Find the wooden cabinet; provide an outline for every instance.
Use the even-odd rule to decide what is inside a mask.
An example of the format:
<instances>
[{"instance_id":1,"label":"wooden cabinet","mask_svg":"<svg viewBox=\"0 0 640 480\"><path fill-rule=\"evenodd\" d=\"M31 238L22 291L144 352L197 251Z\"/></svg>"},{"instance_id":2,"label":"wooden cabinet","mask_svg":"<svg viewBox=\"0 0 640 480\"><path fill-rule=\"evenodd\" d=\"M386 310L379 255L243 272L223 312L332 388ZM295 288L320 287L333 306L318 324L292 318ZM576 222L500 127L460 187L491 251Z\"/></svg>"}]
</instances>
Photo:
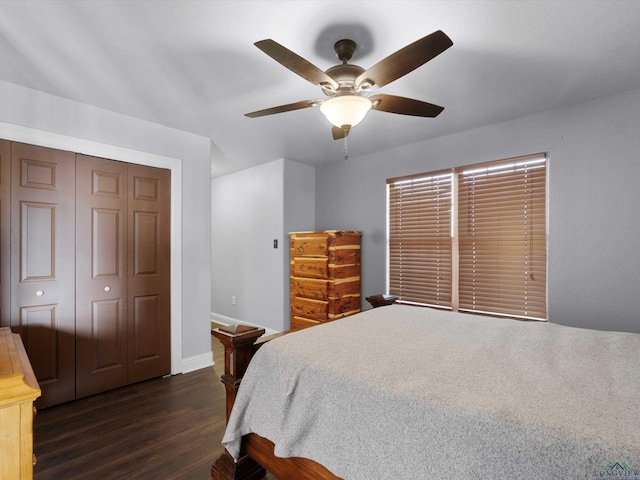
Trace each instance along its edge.
<instances>
[{"instance_id":1,"label":"wooden cabinet","mask_svg":"<svg viewBox=\"0 0 640 480\"><path fill-rule=\"evenodd\" d=\"M359 312L361 305L360 289L361 233L353 231L326 230L328 231L290 232L290 308L291 330L297 330L316 325L320 323L335 320Z\"/></svg>"},{"instance_id":2,"label":"wooden cabinet","mask_svg":"<svg viewBox=\"0 0 640 480\"><path fill-rule=\"evenodd\" d=\"M33 401L40 396L41 392L21 341L18 334L11 333L9 327L0 328L0 479L24 480L33 478L33 418L34 414Z\"/></svg>"}]
</instances>

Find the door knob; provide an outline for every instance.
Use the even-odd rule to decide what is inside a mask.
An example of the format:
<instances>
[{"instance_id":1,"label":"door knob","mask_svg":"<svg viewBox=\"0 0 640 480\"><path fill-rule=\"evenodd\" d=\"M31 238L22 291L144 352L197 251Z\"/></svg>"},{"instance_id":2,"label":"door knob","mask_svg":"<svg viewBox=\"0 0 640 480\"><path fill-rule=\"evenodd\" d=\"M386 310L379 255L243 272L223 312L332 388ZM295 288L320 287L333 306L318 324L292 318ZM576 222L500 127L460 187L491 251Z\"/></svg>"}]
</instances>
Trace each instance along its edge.
<instances>
[{"instance_id":1,"label":"door knob","mask_svg":"<svg viewBox=\"0 0 640 480\"><path fill-rule=\"evenodd\" d=\"M111 287L109 286L105 286L104 289L105 292L109 292L111 289Z\"/></svg>"},{"instance_id":2,"label":"door knob","mask_svg":"<svg viewBox=\"0 0 640 480\"><path fill-rule=\"evenodd\" d=\"M43 290L39 290L37 291L36 291L35 295L39 297L44 295L44 291Z\"/></svg>"}]
</instances>

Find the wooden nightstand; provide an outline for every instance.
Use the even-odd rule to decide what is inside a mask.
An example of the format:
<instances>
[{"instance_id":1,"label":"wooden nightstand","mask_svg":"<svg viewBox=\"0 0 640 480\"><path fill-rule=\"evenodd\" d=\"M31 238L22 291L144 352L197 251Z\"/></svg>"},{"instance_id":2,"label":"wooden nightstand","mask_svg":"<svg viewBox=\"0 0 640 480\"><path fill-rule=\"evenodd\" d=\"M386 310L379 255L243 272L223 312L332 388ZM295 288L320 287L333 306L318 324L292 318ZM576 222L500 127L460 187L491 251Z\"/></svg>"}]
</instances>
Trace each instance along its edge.
<instances>
[{"instance_id":1,"label":"wooden nightstand","mask_svg":"<svg viewBox=\"0 0 640 480\"><path fill-rule=\"evenodd\" d=\"M394 304L398 297L390 295L379 294L372 296L366 297L366 299L374 308Z\"/></svg>"}]
</instances>

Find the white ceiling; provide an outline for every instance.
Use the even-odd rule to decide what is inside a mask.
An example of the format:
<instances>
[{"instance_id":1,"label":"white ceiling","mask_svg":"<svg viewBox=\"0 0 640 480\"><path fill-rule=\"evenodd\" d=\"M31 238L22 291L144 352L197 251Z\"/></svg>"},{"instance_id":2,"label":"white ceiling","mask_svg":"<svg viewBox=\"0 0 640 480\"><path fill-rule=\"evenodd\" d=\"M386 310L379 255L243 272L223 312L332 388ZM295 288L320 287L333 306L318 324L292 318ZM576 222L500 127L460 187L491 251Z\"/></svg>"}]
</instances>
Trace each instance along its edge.
<instances>
[{"instance_id":1,"label":"white ceiling","mask_svg":"<svg viewBox=\"0 0 640 480\"><path fill-rule=\"evenodd\" d=\"M366 68L406 45L440 28L455 42L450 49L423 66L378 91L444 105L445 111L435 119L404 116L372 111L351 133L348 140L349 156L357 156L640 87L640 1L607 0L495 1L182 1L68 0L25 1L1 0L0 5L0 79L9 82L212 138L212 174L220 175L284 157L315 166L343 160L343 141L333 141L329 124L316 107L249 120L244 113L302 100L322 98L320 89L291 72L253 46L253 42L270 37L324 70L339 62L332 51L334 42L346 36L359 44L352 62Z\"/></svg>"}]
</instances>

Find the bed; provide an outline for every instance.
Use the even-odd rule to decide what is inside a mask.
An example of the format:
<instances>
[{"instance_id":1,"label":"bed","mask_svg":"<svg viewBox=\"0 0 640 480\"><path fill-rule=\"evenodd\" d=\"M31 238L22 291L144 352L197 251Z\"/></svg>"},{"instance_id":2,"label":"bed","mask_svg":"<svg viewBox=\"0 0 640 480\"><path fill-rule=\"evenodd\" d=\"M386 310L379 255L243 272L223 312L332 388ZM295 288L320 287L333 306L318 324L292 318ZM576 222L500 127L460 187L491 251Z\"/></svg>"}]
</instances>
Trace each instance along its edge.
<instances>
[{"instance_id":1,"label":"bed","mask_svg":"<svg viewBox=\"0 0 640 480\"><path fill-rule=\"evenodd\" d=\"M347 479L352 480L437 478L458 479L567 479L603 477L621 471L625 478L640 479L640 334L577 329L544 322L526 322L394 304L263 342L255 340L265 332L254 328L233 332L213 331L225 346L225 374L222 379L227 389L227 428L223 441L225 452L212 466L213 479L260 479L266 468L281 479Z\"/></svg>"}]
</instances>

